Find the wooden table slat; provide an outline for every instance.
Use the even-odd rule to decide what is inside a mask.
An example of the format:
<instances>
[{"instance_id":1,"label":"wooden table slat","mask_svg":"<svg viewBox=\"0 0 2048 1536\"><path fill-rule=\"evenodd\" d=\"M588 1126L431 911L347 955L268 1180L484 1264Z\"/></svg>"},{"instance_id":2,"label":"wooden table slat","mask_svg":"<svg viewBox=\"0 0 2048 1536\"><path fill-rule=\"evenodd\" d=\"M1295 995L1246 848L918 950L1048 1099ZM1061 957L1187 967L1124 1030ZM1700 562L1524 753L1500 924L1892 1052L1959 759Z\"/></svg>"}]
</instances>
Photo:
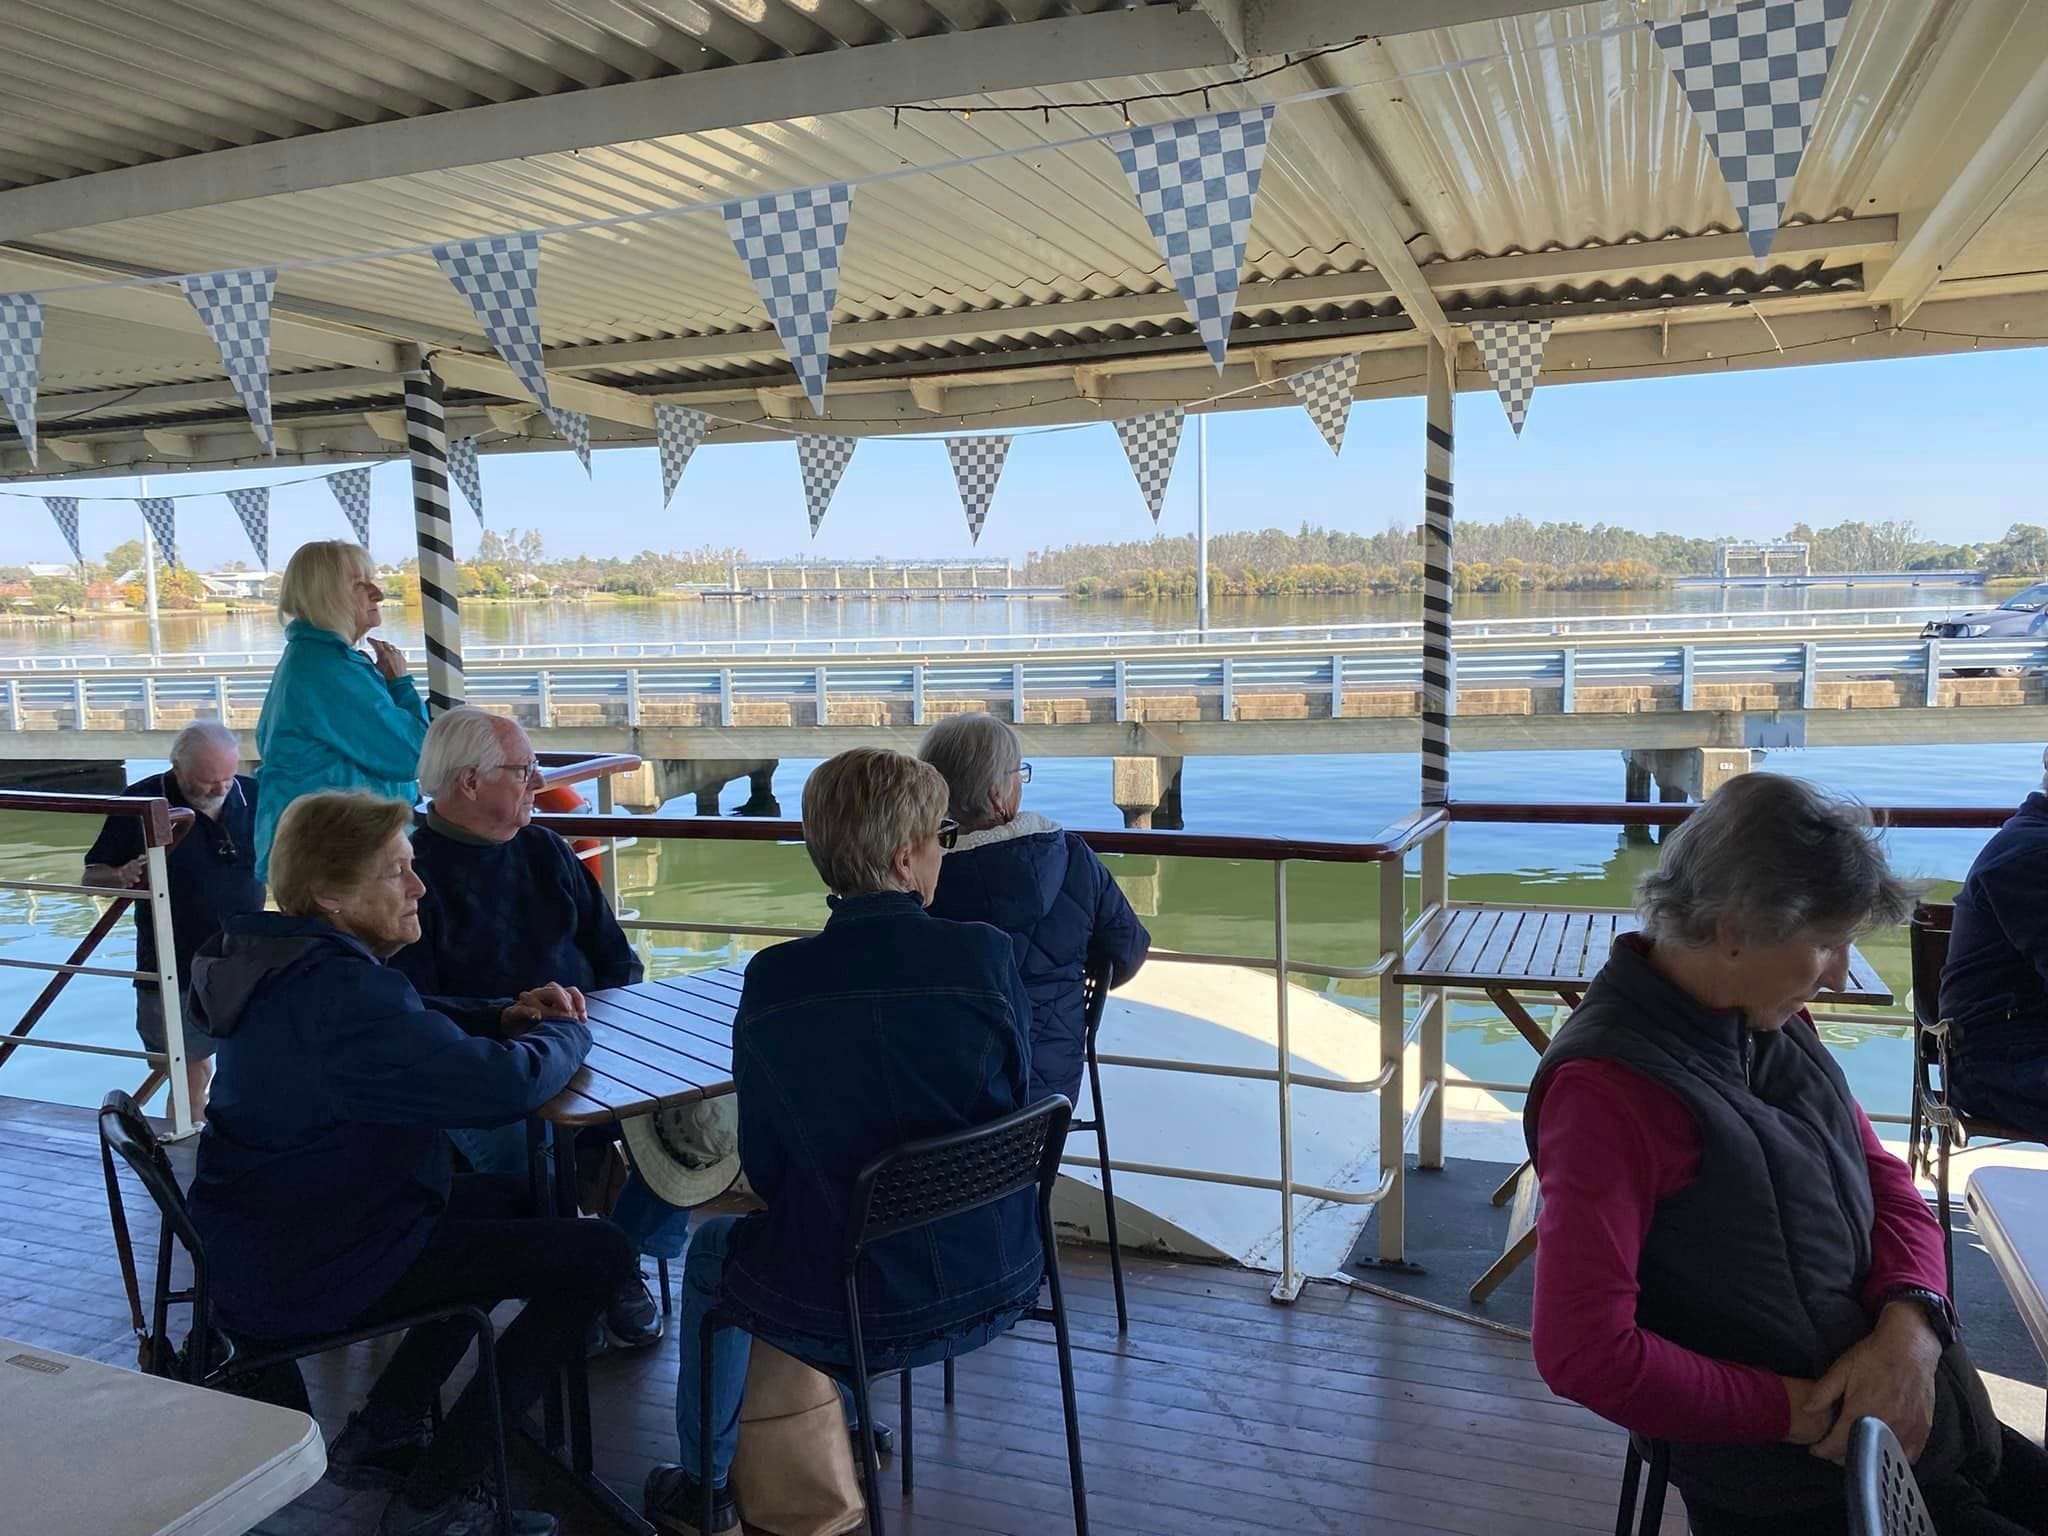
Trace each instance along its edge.
<instances>
[{"instance_id":1,"label":"wooden table slat","mask_svg":"<svg viewBox=\"0 0 2048 1536\"><path fill-rule=\"evenodd\" d=\"M1476 968L1483 973L1491 973L1499 971L1523 924L1531 918L1532 914L1511 911L1501 913L1492 928L1492 932L1476 963Z\"/></svg>"},{"instance_id":2,"label":"wooden table slat","mask_svg":"<svg viewBox=\"0 0 2048 1536\"><path fill-rule=\"evenodd\" d=\"M1419 969L1439 969L1454 951L1473 920L1470 912L1458 911L1445 914L1428 925L1417 944L1415 953Z\"/></svg>"},{"instance_id":3,"label":"wooden table slat","mask_svg":"<svg viewBox=\"0 0 2048 1536\"><path fill-rule=\"evenodd\" d=\"M593 1006L588 1021L594 1040L615 1053L700 1085L729 1078L731 1074L730 1051L721 1063L619 1027L606 1018L599 1007Z\"/></svg>"},{"instance_id":4,"label":"wooden table slat","mask_svg":"<svg viewBox=\"0 0 2048 1536\"><path fill-rule=\"evenodd\" d=\"M1461 943L1448 962L1447 969L1459 972L1472 970L1501 914L1495 911L1477 910L1470 914L1472 920Z\"/></svg>"},{"instance_id":5,"label":"wooden table slat","mask_svg":"<svg viewBox=\"0 0 2048 1536\"><path fill-rule=\"evenodd\" d=\"M731 1022L714 1020L710 1017L642 998L625 999L615 994L588 999L596 1011L617 1028L671 1046L687 1054L702 1056L722 1066L730 1066Z\"/></svg>"},{"instance_id":6,"label":"wooden table slat","mask_svg":"<svg viewBox=\"0 0 2048 1536\"><path fill-rule=\"evenodd\" d=\"M540 1118L564 1125L579 1126L613 1121L731 1092L731 1022L739 997L728 988L697 990L673 988L662 982L644 982L632 986L592 992L587 996L594 1047L566 1089L540 1111Z\"/></svg>"}]
</instances>

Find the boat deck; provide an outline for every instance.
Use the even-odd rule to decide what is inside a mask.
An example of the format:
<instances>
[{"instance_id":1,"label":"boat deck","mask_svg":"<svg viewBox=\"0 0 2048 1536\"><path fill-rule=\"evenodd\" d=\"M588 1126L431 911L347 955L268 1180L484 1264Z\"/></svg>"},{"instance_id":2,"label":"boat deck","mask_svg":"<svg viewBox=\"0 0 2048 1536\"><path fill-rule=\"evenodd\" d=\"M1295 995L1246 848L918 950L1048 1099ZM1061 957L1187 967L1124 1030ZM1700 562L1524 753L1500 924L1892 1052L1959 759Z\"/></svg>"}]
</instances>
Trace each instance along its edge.
<instances>
[{"instance_id":1,"label":"boat deck","mask_svg":"<svg viewBox=\"0 0 2048 1536\"><path fill-rule=\"evenodd\" d=\"M1104 1536L1264 1536L1307 1531L1555 1536L1612 1531L1623 1444L1620 1433L1546 1390L1520 1337L1334 1284L1313 1284L1287 1309L1269 1303L1266 1277L1248 1271L1135 1259L1127 1264L1132 1317L1129 1339L1118 1341L1107 1264L1099 1252L1066 1251L1093 1530ZM917 1492L903 1504L892 1464L883 1469L893 1531L910 1536L1038 1536L1071 1528L1056 1367L1047 1329L1031 1325L960 1363L956 1404L942 1405L937 1369L921 1373L915 1425ZM112 1249L91 1112L0 1097L0 1333L115 1363L133 1362L126 1306ZM674 1336L654 1350L597 1361L592 1370L599 1469L634 1497L650 1463L673 1457ZM322 1485L260 1528L271 1536L371 1532L382 1498ZM316 1410L331 1433L368 1382L378 1357L368 1348L314 1362L307 1372ZM542 1496L577 1534L607 1530L565 1490ZM878 1394L885 1422L896 1419L894 1389ZM155 1223L136 1221L138 1245L150 1248ZM147 1205L138 1188L130 1198L131 1219ZM1683 1530L1675 1505L1665 1529Z\"/></svg>"}]
</instances>

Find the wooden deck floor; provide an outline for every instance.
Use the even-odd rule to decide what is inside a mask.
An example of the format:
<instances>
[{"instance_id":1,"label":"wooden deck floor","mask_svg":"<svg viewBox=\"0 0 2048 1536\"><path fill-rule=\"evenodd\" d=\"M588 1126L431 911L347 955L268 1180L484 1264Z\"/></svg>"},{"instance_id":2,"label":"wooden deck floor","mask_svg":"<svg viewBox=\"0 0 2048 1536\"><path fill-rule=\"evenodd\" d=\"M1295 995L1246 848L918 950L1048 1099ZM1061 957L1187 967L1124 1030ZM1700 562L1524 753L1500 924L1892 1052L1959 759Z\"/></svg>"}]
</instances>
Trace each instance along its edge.
<instances>
[{"instance_id":1,"label":"wooden deck floor","mask_svg":"<svg viewBox=\"0 0 2048 1536\"><path fill-rule=\"evenodd\" d=\"M1093 1527L1104 1536L1274 1536L1298 1531L1558 1536L1612 1531L1622 1449L1620 1433L1546 1391L1521 1340L1337 1285L1313 1284L1292 1308L1271 1305L1263 1275L1150 1260L1130 1263L1132 1332L1118 1340L1106 1263L1096 1253L1066 1253ZM1030 1324L959 1365L956 1405L941 1404L937 1369L920 1374L915 1422L917 1493L902 1503L893 1466L883 1468L894 1530L908 1536L1034 1536L1071 1529L1056 1366L1047 1329ZM108 1227L90 1114L0 1097L0 1334L117 1363L133 1362L126 1311ZM599 1469L634 1497L650 1463L674 1457L674 1338L650 1352L601 1360L593 1368ZM382 1498L321 1486L262 1528L279 1536L369 1532ZM367 1384L378 1357L366 1348L320 1361L307 1373L316 1407L330 1433ZM607 1528L553 1490L538 1491L575 1534ZM881 1395L884 1421L896 1420L893 1387Z\"/></svg>"}]
</instances>

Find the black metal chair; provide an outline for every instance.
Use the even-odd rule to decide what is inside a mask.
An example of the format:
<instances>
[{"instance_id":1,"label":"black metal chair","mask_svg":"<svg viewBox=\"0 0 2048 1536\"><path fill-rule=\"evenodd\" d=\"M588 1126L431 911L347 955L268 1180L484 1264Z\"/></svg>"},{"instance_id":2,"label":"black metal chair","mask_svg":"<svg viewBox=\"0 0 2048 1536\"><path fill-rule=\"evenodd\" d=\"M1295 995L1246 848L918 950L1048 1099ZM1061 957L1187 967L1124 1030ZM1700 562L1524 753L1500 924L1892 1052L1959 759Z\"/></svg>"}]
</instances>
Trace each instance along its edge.
<instances>
[{"instance_id":1,"label":"black metal chair","mask_svg":"<svg viewBox=\"0 0 2048 1536\"><path fill-rule=\"evenodd\" d=\"M1050 1204L1072 1108L1068 1100L1056 1095L990 1124L904 1145L873 1160L858 1174L850 1201L841 1262L848 1320L848 1367L821 1361L805 1362L851 1388L861 1429L856 1445L871 1536L884 1536L877 1451L874 1439L865 1342L860 1320L860 1265L868 1243L920 1229L1034 1188L1051 1305L1042 1315L1053 1324L1060 1372L1076 1536L1088 1536L1088 1523L1072 1357ZM696 1473L703 1496L700 1529L713 1529L712 1443L713 1333L717 1327L744 1327L747 1320L715 1310L703 1320L700 1338L700 1463ZM901 1415L899 1457L903 1493L913 1492L912 1370L899 1372Z\"/></svg>"},{"instance_id":2,"label":"black metal chair","mask_svg":"<svg viewBox=\"0 0 2048 1536\"><path fill-rule=\"evenodd\" d=\"M1631 1536L1632 1528L1636 1536L1656 1536L1662 1524L1668 1482L1669 1442L1650 1440L1632 1433L1629 1437L1622 1489L1615 1527L1616 1536ZM1637 1516L1639 1489L1641 1493L1640 1520ZM1647 1486L1642 1482L1646 1466L1648 1474Z\"/></svg>"},{"instance_id":3,"label":"black metal chair","mask_svg":"<svg viewBox=\"0 0 2048 1536\"><path fill-rule=\"evenodd\" d=\"M1105 964L1088 968L1083 978L1085 1056L1093 1114L1090 1119L1069 1121L1068 1132L1093 1132L1096 1140L1105 1212L1105 1222L1119 1335L1128 1335L1128 1316L1109 1149L1096 1045L1110 990L1111 968ZM948 1358L943 1369L943 1400L949 1406L955 1401L955 1362ZM1032 1319L1047 1320L1036 1308Z\"/></svg>"},{"instance_id":4,"label":"black metal chair","mask_svg":"<svg viewBox=\"0 0 2048 1536\"><path fill-rule=\"evenodd\" d=\"M477 1376L495 1410L499 1403L493 1327L486 1312L478 1306L454 1306L416 1313L371 1327L280 1344L268 1342L245 1351L212 1323L209 1296L209 1262L166 1152L139 1107L128 1093L114 1090L103 1100L98 1119L103 1171L113 1232L141 1347L141 1366L155 1375L181 1376L192 1386L229 1391L266 1371L368 1340L402 1333L416 1326L451 1321L465 1325L477 1341ZM126 1215L114 1161L117 1153L142 1185L160 1214L151 1314L145 1331ZM493 1464L500 1536L509 1536L510 1491L501 1409L492 1413ZM169 1346L168 1309L173 1303L190 1305L191 1328L181 1362ZM172 1287L174 1242L185 1249L193 1272L189 1287Z\"/></svg>"},{"instance_id":5,"label":"black metal chair","mask_svg":"<svg viewBox=\"0 0 2048 1536\"><path fill-rule=\"evenodd\" d=\"M1936 1529L1901 1446L1884 1421L1868 1416L1858 1419L1851 1429L1847 1461L1846 1493L1850 1536L1936 1536Z\"/></svg>"},{"instance_id":6,"label":"black metal chair","mask_svg":"<svg viewBox=\"0 0 2048 1536\"><path fill-rule=\"evenodd\" d=\"M1923 904L1914 911L1909 927L1912 994L1914 1077L1908 1146L1918 1172L1935 1180L1937 1211L1943 1233L1948 1291L1954 1297L1954 1248L1950 1188L1950 1164L1953 1153L1968 1146L1972 1138L1991 1142L2031 1140L2023 1131L1956 1111L1949 1103L1949 1053L1954 1031L1940 1008L1940 982L1948 957L1954 910L1949 904Z\"/></svg>"}]
</instances>

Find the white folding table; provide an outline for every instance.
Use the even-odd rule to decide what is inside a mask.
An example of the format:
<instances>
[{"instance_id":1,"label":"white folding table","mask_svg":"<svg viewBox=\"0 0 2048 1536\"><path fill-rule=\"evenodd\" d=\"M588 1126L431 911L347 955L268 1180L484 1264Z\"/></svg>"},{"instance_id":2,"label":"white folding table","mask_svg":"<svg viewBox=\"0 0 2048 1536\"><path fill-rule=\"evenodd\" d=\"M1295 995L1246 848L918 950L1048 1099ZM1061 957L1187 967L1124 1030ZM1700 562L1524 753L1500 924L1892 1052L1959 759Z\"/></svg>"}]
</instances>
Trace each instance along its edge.
<instances>
[{"instance_id":1,"label":"white folding table","mask_svg":"<svg viewBox=\"0 0 2048 1536\"><path fill-rule=\"evenodd\" d=\"M239 1536L319 1481L327 1464L318 1425L308 1415L0 1338L0 1489L5 1489L5 1525L10 1531L99 1536Z\"/></svg>"}]
</instances>

